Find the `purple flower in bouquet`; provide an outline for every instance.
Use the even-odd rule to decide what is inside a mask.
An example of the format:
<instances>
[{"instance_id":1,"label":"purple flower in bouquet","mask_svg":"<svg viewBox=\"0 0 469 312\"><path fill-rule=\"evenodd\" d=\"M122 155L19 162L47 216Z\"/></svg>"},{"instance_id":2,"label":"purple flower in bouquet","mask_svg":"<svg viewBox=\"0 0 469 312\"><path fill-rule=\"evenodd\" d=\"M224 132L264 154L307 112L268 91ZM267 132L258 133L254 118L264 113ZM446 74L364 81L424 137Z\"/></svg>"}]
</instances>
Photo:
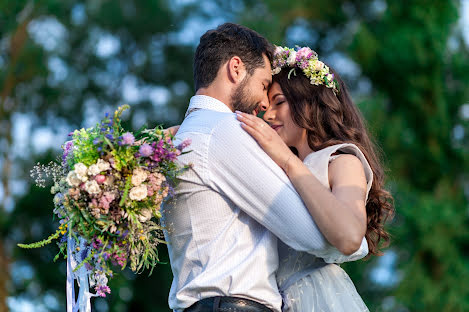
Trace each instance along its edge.
<instances>
[{"instance_id":1,"label":"purple flower in bouquet","mask_svg":"<svg viewBox=\"0 0 469 312\"><path fill-rule=\"evenodd\" d=\"M63 149L64 149L64 151L62 157L62 159L64 166L67 162L67 158L71 151L72 151L73 145L73 141L69 140L71 141L67 141Z\"/></svg>"},{"instance_id":2,"label":"purple flower in bouquet","mask_svg":"<svg viewBox=\"0 0 469 312\"><path fill-rule=\"evenodd\" d=\"M135 138L133 134L129 132L127 132L122 135L121 140L119 143L119 145L131 145L135 142Z\"/></svg>"},{"instance_id":3,"label":"purple flower in bouquet","mask_svg":"<svg viewBox=\"0 0 469 312\"><path fill-rule=\"evenodd\" d=\"M110 290L109 286L105 285L99 285L95 287L96 292L98 296L102 297L106 297L106 293L110 294Z\"/></svg>"},{"instance_id":4,"label":"purple flower in bouquet","mask_svg":"<svg viewBox=\"0 0 469 312\"><path fill-rule=\"evenodd\" d=\"M176 160L177 156L181 153L180 152L178 149L177 152L167 152L165 156L165 159L172 161Z\"/></svg>"},{"instance_id":5,"label":"purple flower in bouquet","mask_svg":"<svg viewBox=\"0 0 469 312\"><path fill-rule=\"evenodd\" d=\"M115 253L113 254L112 255L112 262L122 267L125 265L126 260L126 256L123 256L116 253Z\"/></svg>"},{"instance_id":6,"label":"purple flower in bouquet","mask_svg":"<svg viewBox=\"0 0 469 312\"><path fill-rule=\"evenodd\" d=\"M162 160L167 159L168 152L164 147L164 143L166 143L162 140L161 139L158 143L154 142L152 145L154 148L154 152L151 158L153 161L158 162Z\"/></svg>"},{"instance_id":7,"label":"purple flower in bouquet","mask_svg":"<svg viewBox=\"0 0 469 312\"><path fill-rule=\"evenodd\" d=\"M139 149L139 152L142 157L148 157L152 155L153 153L153 149L149 144L145 143L146 144L141 145Z\"/></svg>"},{"instance_id":8,"label":"purple flower in bouquet","mask_svg":"<svg viewBox=\"0 0 469 312\"><path fill-rule=\"evenodd\" d=\"M102 247L103 246L102 241L98 238L96 238L92 243L93 249L98 249Z\"/></svg>"},{"instance_id":9,"label":"purple flower in bouquet","mask_svg":"<svg viewBox=\"0 0 469 312\"><path fill-rule=\"evenodd\" d=\"M177 146L177 149L181 151L189 146L192 142L193 141L189 138L187 139L186 139L181 143Z\"/></svg>"}]
</instances>

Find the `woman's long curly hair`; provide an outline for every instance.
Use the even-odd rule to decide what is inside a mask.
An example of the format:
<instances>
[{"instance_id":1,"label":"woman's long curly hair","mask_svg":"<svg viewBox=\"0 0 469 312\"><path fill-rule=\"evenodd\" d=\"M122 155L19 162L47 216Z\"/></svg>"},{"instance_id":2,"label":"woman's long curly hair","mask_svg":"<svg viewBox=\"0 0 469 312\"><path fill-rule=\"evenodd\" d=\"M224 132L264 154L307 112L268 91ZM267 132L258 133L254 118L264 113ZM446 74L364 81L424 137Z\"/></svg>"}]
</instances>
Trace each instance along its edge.
<instances>
[{"instance_id":1,"label":"woman's long curly hair","mask_svg":"<svg viewBox=\"0 0 469 312\"><path fill-rule=\"evenodd\" d=\"M393 199L390 193L384 189L384 174L377 148L370 138L365 126L364 120L361 113L352 100L345 84L338 74L330 68L339 85L339 91L337 95L329 88L323 85L312 85L307 77L303 74L299 68L295 68L296 74L291 73L289 78L290 68L284 68L281 72L273 76L273 81L279 84L289 104L292 118L295 124L302 128L306 129L309 147L315 151L337 144L348 143L353 143L362 151L369 163L373 172L373 178L372 185L366 205L367 219L367 228L365 236L368 243L370 254L381 255L379 243L382 239L381 248L389 245L390 234L384 229L384 224L388 218L392 218L394 212Z\"/></svg>"}]
</instances>

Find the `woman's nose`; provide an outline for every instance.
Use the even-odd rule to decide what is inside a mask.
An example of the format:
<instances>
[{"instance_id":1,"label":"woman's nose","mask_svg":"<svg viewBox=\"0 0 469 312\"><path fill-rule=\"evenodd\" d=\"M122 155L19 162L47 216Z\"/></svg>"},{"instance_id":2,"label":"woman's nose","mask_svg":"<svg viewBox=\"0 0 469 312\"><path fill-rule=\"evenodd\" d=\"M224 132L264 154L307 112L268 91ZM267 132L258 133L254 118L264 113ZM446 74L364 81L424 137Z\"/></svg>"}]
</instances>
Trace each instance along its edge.
<instances>
[{"instance_id":1,"label":"woman's nose","mask_svg":"<svg viewBox=\"0 0 469 312\"><path fill-rule=\"evenodd\" d=\"M270 106L268 106L263 116L263 119L268 122L274 120L275 116L275 114L273 110Z\"/></svg>"}]
</instances>

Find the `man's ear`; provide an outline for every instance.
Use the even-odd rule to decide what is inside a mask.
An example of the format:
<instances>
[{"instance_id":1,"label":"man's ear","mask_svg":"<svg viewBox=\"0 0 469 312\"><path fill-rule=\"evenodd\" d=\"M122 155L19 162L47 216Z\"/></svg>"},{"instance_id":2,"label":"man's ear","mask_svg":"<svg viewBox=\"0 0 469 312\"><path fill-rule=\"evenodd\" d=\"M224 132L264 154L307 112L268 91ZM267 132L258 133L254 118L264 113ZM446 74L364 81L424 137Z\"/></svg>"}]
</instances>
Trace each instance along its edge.
<instances>
[{"instance_id":1,"label":"man's ear","mask_svg":"<svg viewBox=\"0 0 469 312\"><path fill-rule=\"evenodd\" d=\"M234 56L228 61L227 66L227 70L228 78L234 83L239 83L245 78L247 74L245 66L243 62L240 57L236 56Z\"/></svg>"}]
</instances>

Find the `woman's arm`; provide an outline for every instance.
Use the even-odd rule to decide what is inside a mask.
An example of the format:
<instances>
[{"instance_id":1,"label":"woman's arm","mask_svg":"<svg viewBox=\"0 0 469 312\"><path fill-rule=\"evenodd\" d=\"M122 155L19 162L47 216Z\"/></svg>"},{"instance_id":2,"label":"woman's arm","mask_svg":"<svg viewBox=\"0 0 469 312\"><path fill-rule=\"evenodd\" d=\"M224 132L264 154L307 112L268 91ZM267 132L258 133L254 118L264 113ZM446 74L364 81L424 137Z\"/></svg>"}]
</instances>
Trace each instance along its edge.
<instances>
[{"instance_id":1,"label":"woman's arm","mask_svg":"<svg viewBox=\"0 0 469 312\"><path fill-rule=\"evenodd\" d=\"M331 189L327 188L316 178L302 161L295 156L289 160L285 169L288 176L305 203L311 215L328 241L344 254L349 255L358 250L366 231L366 211L365 207L366 185L366 179L363 167L359 159L352 155L342 155L329 164L329 180Z\"/></svg>"},{"instance_id":2,"label":"woman's arm","mask_svg":"<svg viewBox=\"0 0 469 312\"><path fill-rule=\"evenodd\" d=\"M294 155L274 130L267 125L262 119L246 114L238 114L238 119L243 122L242 126L259 144L264 150L286 173L295 187L322 233L331 244L344 254L349 255L358 250L366 231L366 211L365 207L366 187L366 179L363 167L359 159L352 155L341 155L329 164L329 180L331 189L327 188L317 179L300 159Z\"/></svg>"}]
</instances>

